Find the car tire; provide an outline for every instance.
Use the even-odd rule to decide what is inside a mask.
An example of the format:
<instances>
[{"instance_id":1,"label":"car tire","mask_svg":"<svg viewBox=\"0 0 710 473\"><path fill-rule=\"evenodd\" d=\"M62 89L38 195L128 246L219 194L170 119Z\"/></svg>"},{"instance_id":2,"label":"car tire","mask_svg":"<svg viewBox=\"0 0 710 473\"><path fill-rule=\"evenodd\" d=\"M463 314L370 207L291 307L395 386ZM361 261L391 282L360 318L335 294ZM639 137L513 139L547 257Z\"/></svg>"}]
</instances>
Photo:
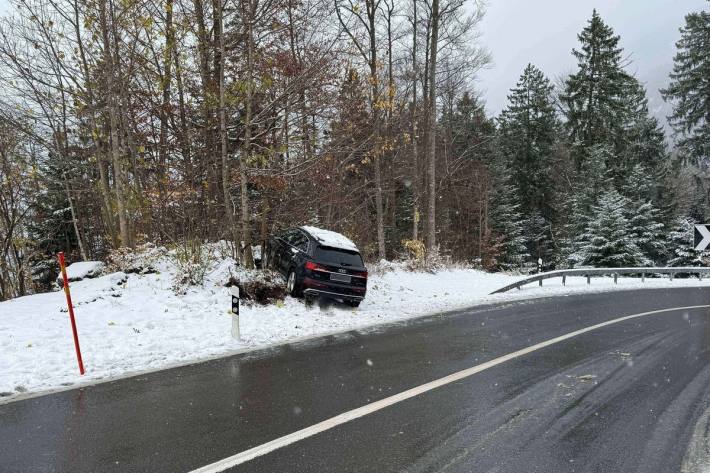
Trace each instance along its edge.
<instances>
[{"instance_id":1,"label":"car tire","mask_svg":"<svg viewBox=\"0 0 710 473\"><path fill-rule=\"evenodd\" d=\"M356 308L360 306L361 301L357 300L350 300L352 301L347 301L347 305L352 306L350 307Z\"/></svg>"},{"instance_id":2,"label":"car tire","mask_svg":"<svg viewBox=\"0 0 710 473\"><path fill-rule=\"evenodd\" d=\"M300 283L296 274L294 270L290 270L288 274L287 281L287 292L293 297L297 297L301 296L302 292L301 290Z\"/></svg>"}]
</instances>

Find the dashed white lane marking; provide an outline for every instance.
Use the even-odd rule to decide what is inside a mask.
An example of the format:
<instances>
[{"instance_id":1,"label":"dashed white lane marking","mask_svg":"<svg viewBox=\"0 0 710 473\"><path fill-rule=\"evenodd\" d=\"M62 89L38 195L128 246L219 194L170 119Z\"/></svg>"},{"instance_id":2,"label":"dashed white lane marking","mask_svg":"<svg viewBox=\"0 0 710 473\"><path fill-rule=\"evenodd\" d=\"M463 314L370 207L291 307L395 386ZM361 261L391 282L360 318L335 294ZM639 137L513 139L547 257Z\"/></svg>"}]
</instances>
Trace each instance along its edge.
<instances>
[{"instance_id":1,"label":"dashed white lane marking","mask_svg":"<svg viewBox=\"0 0 710 473\"><path fill-rule=\"evenodd\" d=\"M706 308L710 308L710 305L689 306L663 309L630 315L614 319L581 329L544 341L466 369L462 370L383 399L343 413L313 425L236 454L192 471L191 473L218 473L312 436L427 392L443 386L463 379L506 362L569 339L607 326L645 316L678 311Z\"/></svg>"}]
</instances>

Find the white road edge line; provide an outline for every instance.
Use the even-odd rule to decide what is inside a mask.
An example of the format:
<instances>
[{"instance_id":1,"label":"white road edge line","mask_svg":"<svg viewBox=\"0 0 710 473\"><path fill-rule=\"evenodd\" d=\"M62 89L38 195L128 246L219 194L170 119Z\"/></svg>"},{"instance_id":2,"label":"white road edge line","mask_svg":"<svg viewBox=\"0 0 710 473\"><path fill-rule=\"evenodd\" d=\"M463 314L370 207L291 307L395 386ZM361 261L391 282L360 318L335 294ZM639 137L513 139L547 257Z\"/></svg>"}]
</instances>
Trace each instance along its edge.
<instances>
[{"instance_id":1,"label":"white road edge line","mask_svg":"<svg viewBox=\"0 0 710 473\"><path fill-rule=\"evenodd\" d=\"M630 315L614 319L581 329L541 342L472 367L451 374L436 380L421 385L383 399L343 413L313 425L286 435L197 469L189 473L218 473L234 467L266 454L312 436L406 400L448 384L458 381L511 360L591 331L611 325L645 316L677 311L710 308L710 304L662 309Z\"/></svg>"}]
</instances>

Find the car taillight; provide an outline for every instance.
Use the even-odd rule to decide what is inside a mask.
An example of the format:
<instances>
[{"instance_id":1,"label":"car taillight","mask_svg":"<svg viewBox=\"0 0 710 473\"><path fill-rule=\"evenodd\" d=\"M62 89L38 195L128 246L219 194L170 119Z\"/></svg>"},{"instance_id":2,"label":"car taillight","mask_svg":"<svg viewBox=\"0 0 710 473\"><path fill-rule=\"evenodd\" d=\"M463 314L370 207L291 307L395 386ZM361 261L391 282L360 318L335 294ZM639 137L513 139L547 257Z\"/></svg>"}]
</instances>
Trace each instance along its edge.
<instances>
[{"instance_id":1,"label":"car taillight","mask_svg":"<svg viewBox=\"0 0 710 473\"><path fill-rule=\"evenodd\" d=\"M324 267L311 261L307 261L305 265L305 269L307 270L314 271L326 271L328 270Z\"/></svg>"},{"instance_id":2,"label":"car taillight","mask_svg":"<svg viewBox=\"0 0 710 473\"><path fill-rule=\"evenodd\" d=\"M362 272L354 272L353 275L361 277L367 279L368 275L368 272L366 271Z\"/></svg>"}]
</instances>

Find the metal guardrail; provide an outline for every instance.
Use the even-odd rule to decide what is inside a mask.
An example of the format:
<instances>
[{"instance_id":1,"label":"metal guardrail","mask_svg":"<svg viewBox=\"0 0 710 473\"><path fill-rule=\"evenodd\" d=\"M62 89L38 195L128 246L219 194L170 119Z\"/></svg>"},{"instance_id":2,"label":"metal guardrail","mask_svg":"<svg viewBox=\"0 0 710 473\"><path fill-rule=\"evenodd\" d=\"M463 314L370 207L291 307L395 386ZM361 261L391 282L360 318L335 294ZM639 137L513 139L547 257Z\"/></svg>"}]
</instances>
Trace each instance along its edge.
<instances>
[{"instance_id":1,"label":"metal guardrail","mask_svg":"<svg viewBox=\"0 0 710 473\"><path fill-rule=\"evenodd\" d=\"M524 285L532 283L537 281L542 287L542 280L561 277L563 285L566 285L566 276L586 276L587 280L587 284L591 284L591 276L608 275L613 275L615 284L619 275L640 275L643 283L647 274L668 274L671 281L676 274L697 274L700 280L704 274L710 274L710 267L631 267L629 268L598 268L576 269L559 270L541 273L535 275L521 280L492 292L491 294L503 293L515 288L520 289Z\"/></svg>"}]
</instances>

